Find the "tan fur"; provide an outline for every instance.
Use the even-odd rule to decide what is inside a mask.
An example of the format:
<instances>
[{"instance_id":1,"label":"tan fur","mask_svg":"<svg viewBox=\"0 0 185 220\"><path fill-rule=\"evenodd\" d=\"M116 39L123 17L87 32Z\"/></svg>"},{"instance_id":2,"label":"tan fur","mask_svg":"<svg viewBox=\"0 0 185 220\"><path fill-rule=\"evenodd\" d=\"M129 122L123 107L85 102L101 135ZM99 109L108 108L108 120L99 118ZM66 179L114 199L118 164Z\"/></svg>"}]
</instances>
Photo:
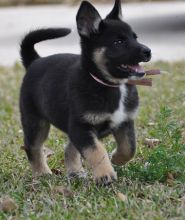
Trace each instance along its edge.
<instances>
[{"instance_id":1,"label":"tan fur","mask_svg":"<svg viewBox=\"0 0 185 220\"><path fill-rule=\"evenodd\" d=\"M107 177L108 181L112 182L112 178L116 179L117 177L117 176L111 164L106 150L102 144L96 139L95 140L95 146L92 146L86 149L83 154L89 165L92 168L94 176L97 182L101 181L101 178Z\"/></svg>"},{"instance_id":2,"label":"tan fur","mask_svg":"<svg viewBox=\"0 0 185 220\"><path fill-rule=\"evenodd\" d=\"M93 55L94 61L97 66L102 72L104 74L104 78L108 80L110 82L121 84L122 84L128 81L128 79L120 79L116 78L118 79L112 77L108 70L106 65L107 61L105 54L106 52L106 48L104 47L100 48L99 48L95 50Z\"/></svg>"},{"instance_id":3,"label":"tan fur","mask_svg":"<svg viewBox=\"0 0 185 220\"><path fill-rule=\"evenodd\" d=\"M81 156L79 152L74 146L71 142L69 142L65 149L65 164L67 171L68 175L72 173L75 174L81 173L85 171L84 170L82 166Z\"/></svg>"},{"instance_id":4,"label":"tan fur","mask_svg":"<svg viewBox=\"0 0 185 220\"><path fill-rule=\"evenodd\" d=\"M127 135L126 135L121 132L119 132L115 134L115 138L117 143L117 148L114 152L113 150L111 162L116 165L124 165L134 157L135 152L132 151L131 148Z\"/></svg>"},{"instance_id":5,"label":"tan fur","mask_svg":"<svg viewBox=\"0 0 185 220\"><path fill-rule=\"evenodd\" d=\"M44 156L44 153L43 148L33 147L35 148L32 148L33 161L32 159L31 164L31 165L34 177L35 176L40 176L46 174L52 174L51 170L50 169L47 164L47 159L45 154Z\"/></svg>"},{"instance_id":6,"label":"tan fur","mask_svg":"<svg viewBox=\"0 0 185 220\"><path fill-rule=\"evenodd\" d=\"M45 121L41 121L40 124L40 131L37 136L37 138L33 146L29 148L30 150L29 154L32 155L32 159L30 162L32 169L34 177L35 176L40 176L46 174L52 174L51 170L50 169L47 164L47 155L44 154L43 142L44 142L47 137L49 129L49 125Z\"/></svg>"}]
</instances>

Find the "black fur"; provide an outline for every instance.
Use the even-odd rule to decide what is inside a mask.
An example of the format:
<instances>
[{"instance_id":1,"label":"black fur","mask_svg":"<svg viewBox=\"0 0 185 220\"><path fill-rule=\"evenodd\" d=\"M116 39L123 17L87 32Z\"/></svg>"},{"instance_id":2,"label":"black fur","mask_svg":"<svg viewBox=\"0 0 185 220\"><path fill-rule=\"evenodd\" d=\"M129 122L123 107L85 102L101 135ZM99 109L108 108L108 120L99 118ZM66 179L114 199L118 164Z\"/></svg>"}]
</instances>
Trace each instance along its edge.
<instances>
[{"instance_id":1,"label":"black fur","mask_svg":"<svg viewBox=\"0 0 185 220\"><path fill-rule=\"evenodd\" d=\"M70 33L70 29L64 29L57 28L59 29L47 28L49 29L44 29L38 30L35 32L30 32L24 39L21 44L21 49L20 53L22 58L23 65L24 65L26 69L31 63L39 57L38 53L34 50L33 45L41 41L57 38L65 36L69 34Z\"/></svg>"},{"instance_id":2,"label":"black fur","mask_svg":"<svg viewBox=\"0 0 185 220\"><path fill-rule=\"evenodd\" d=\"M147 62L151 59L150 49L137 42L136 35L128 24L120 20L120 1L117 1L111 13L103 20L93 6L84 0L77 15L77 25L79 34L81 38L81 43L82 51L81 55L67 54L59 54L43 58L40 57L34 49L34 44L44 40L67 35L71 31L68 29L47 29L34 31L27 35L23 41L21 47L21 54L22 60L27 72L22 83L20 98L20 107L22 123L24 132L25 146L27 150L28 158L33 159L30 150L38 138L46 139L49 131L49 123L66 133L76 148L83 154L83 150L90 146L94 146L93 134L99 138L116 131L122 124L115 128L111 128L109 119L95 125L84 120L84 115L89 112L96 114L105 113L112 114L119 106L121 96L120 89L105 86L95 81L90 75L91 72L97 77L106 83L112 84L123 83L122 79L127 79L132 75L132 71L120 67L121 64L130 65L135 65L142 61ZM127 95L124 100L125 111L128 113L137 109L139 103L137 91L135 86L125 84L127 91ZM105 76L105 72L98 66L94 59L94 53L98 53L101 48L106 48L103 54L106 59L106 67L110 77ZM123 122L124 127L127 126L129 132L132 151L135 151L135 137L133 124L131 119L127 120L131 122Z\"/></svg>"}]
</instances>

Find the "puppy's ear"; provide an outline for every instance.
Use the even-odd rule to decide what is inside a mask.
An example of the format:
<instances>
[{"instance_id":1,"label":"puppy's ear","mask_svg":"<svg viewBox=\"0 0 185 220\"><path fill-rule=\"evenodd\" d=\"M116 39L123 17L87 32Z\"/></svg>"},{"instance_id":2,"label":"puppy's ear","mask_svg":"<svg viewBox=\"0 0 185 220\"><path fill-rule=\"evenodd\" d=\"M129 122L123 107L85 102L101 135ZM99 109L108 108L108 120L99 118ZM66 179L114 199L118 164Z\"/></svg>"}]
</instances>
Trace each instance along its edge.
<instances>
[{"instance_id":1,"label":"puppy's ear","mask_svg":"<svg viewBox=\"0 0 185 220\"><path fill-rule=\"evenodd\" d=\"M88 37L93 33L97 33L99 30L99 26L102 20L101 17L98 12L94 7L94 6L89 3L90 2L84 1L83 1L80 7L76 17L77 24L77 28L80 35L81 36Z\"/></svg>"},{"instance_id":2,"label":"puppy's ear","mask_svg":"<svg viewBox=\"0 0 185 220\"><path fill-rule=\"evenodd\" d=\"M115 0L115 2L114 6L112 10L107 16L106 18L109 19L115 19L122 20L122 11L121 4L121 0Z\"/></svg>"}]
</instances>

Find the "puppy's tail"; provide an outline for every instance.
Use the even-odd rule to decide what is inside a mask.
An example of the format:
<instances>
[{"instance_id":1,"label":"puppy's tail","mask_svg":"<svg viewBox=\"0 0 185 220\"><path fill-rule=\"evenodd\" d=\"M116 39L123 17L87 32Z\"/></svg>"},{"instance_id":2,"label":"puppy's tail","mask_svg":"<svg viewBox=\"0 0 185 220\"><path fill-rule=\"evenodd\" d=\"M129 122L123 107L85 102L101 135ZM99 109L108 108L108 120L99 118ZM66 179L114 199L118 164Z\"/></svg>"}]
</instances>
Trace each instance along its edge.
<instances>
[{"instance_id":1,"label":"puppy's tail","mask_svg":"<svg viewBox=\"0 0 185 220\"><path fill-rule=\"evenodd\" d=\"M38 54L35 50L34 47L35 44L45 40L53 39L61 37L68 35L71 31L70 29L64 28L49 28L47 29L41 29L33 31L32 31L26 35L22 42L20 46L20 53L22 61L23 64L25 68L28 68L29 65L40 56Z\"/></svg>"}]
</instances>

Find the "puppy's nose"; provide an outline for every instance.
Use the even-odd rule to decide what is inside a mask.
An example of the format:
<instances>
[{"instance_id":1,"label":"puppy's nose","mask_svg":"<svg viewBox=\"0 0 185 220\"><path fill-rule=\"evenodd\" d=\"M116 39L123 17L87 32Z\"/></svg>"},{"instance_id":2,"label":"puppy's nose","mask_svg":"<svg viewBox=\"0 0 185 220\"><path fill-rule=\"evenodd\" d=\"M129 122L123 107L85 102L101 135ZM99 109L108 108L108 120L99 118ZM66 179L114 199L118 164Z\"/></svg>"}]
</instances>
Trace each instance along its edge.
<instances>
[{"instance_id":1,"label":"puppy's nose","mask_svg":"<svg viewBox=\"0 0 185 220\"><path fill-rule=\"evenodd\" d=\"M150 58L151 56L151 49L147 48L143 51L143 52L146 58Z\"/></svg>"},{"instance_id":2,"label":"puppy's nose","mask_svg":"<svg viewBox=\"0 0 185 220\"><path fill-rule=\"evenodd\" d=\"M151 58L151 49L145 46L142 48L143 59L144 57L145 62L149 61Z\"/></svg>"}]
</instances>

